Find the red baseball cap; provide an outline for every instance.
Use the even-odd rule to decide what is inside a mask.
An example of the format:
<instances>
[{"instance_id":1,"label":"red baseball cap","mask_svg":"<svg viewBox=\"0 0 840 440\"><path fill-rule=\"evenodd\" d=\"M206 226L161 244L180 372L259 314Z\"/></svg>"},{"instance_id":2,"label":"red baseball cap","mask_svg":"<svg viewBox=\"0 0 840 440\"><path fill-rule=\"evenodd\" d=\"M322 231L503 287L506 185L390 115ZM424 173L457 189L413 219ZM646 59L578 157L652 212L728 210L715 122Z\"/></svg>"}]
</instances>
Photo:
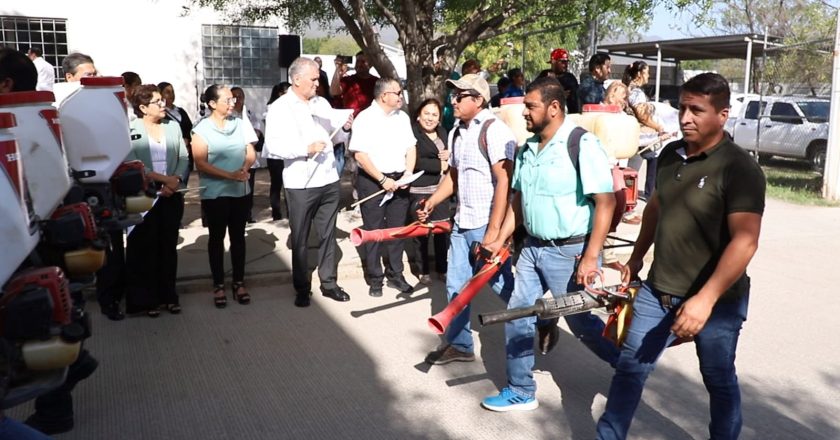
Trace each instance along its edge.
<instances>
[{"instance_id":1,"label":"red baseball cap","mask_svg":"<svg viewBox=\"0 0 840 440\"><path fill-rule=\"evenodd\" d=\"M549 62L552 62L556 60L564 60L568 61L569 59L568 51L562 48L555 48L551 53Z\"/></svg>"}]
</instances>

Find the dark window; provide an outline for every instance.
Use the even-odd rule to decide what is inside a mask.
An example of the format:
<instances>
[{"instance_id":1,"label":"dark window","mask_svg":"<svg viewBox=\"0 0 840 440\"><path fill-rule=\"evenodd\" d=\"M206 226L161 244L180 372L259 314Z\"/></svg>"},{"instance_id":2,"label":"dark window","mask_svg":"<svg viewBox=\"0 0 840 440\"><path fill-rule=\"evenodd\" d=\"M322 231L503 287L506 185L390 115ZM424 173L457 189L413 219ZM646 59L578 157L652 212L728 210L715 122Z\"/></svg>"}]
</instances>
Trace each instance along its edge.
<instances>
[{"instance_id":1,"label":"dark window","mask_svg":"<svg viewBox=\"0 0 840 440\"><path fill-rule=\"evenodd\" d=\"M25 53L31 47L38 47L42 49L44 59L53 66L56 74L56 81L62 81L64 76L61 67L61 63L68 54L68 48L66 44L66 19L25 17L15 16L0 16L0 46L10 47Z\"/></svg>"},{"instance_id":2,"label":"dark window","mask_svg":"<svg viewBox=\"0 0 840 440\"><path fill-rule=\"evenodd\" d=\"M829 101L802 101L797 103L805 116L810 122L827 122L829 117L830 103Z\"/></svg>"},{"instance_id":3,"label":"dark window","mask_svg":"<svg viewBox=\"0 0 840 440\"><path fill-rule=\"evenodd\" d=\"M758 119L759 114L763 112L766 106L766 102L762 101L761 102L757 101L750 101L747 105L745 113L745 119L750 119L754 120Z\"/></svg>"},{"instance_id":4,"label":"dark window","mask_svg":"<svg viewBox=\"0 0 840 440\"><path fill-rule=\"evenodd\" d=\"M796 111L793 105L789 103L776 102L771 109L771 121L796 124L802 124L802 118Z\"/></svg>"}]
</instances>

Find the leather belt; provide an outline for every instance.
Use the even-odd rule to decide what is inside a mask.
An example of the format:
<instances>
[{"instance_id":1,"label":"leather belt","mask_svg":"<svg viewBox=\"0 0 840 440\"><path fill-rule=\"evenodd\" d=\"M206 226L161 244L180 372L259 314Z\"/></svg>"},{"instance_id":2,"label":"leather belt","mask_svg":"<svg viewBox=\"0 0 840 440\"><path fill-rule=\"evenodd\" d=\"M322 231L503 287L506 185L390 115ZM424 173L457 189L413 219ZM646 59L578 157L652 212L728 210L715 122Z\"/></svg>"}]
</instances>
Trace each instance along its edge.
<instances>
[{"instance_id":1,"label":"leather belt","mask_svg":"<svg viewBox=\"0 0 840 440\"><path fill-rule=\"evenodd\" d=\"M584 243L589 239L589 235L578 235L565 238L557 239L550 239L546 240L535 237L530 237L531 240L541 247L546 246L550 246L557 247L566 245L570 245Z\"/></svg>"}]
</instances>

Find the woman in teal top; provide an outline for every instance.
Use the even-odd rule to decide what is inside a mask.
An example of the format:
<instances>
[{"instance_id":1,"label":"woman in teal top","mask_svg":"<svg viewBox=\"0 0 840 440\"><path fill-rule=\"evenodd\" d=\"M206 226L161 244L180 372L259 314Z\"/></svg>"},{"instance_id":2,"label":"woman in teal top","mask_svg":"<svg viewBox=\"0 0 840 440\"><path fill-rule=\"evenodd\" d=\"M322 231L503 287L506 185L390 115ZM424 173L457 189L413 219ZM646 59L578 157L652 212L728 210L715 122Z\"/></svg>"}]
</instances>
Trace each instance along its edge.
<instances>
[{"instance_id":1,"label":"woman in teal top","mask_svg":"<svg viewBox=\"0 0 840 440\"><path fill-rule=\"evenodd\" d=\"M199 172L201 191L201 202L209 232L208 251L213 282L213 294L215 307L222 308L227 305L224 282L224 240L227 230L230 234L230 250L233 276L232 283L233 298L241 304L249 304L250 296L244 286L245 244L245 227L249 209L247 197L251 190L248 184L249 170L256 158L253 144L257 142L257 136L249 121L231 116L235 101L229 88L214 84L207 89L201 98L211 111L210 116L202 120L194 127L191 145L196 168Z\"/></svg>"},{"instance_id":2,"label":"woman in teal top","mask_svg":"<svg viewBox=\"0 0 840 440\"><path fill-rule=\"evenodd\" d=\"M164 306L173 314L179 313L181 309L175 287L177 268L177 245L179 228L184 209L183 193L178 191L184 186L181 177L188 167L188 153L179 126L165 118L165 103L156 85L142 85L137 88L132 96L132 105L137 118L130 124L133 136L132 149L125 160L139 160L144 163L148 178L158 187L159 195L152 209L146 213L142 223L134 227L128 235L126 251L126 312L131 313L145 312L151 317L158 317L160 306Z\"/></svg>"}]
</instances>

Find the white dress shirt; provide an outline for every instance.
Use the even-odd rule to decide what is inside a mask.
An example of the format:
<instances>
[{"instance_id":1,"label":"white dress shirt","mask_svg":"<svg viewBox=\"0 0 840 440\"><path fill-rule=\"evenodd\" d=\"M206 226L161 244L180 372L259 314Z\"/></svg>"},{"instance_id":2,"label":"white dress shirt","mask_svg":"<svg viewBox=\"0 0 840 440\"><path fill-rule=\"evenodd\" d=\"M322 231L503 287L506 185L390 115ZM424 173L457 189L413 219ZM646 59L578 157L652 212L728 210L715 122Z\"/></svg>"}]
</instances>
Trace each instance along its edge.
<instances>
[{"instance_id":1,"label":"white dress shirt","mask_svg":"<svg viewBox=\"0 0 840 440\"><path fill-rule=\"evenodd\" d=\"M368 108L359 113L353 124L353 135L348 149L353 152L366 152L374 167L381 173L397 173L406 171L406 155L409 149L416 146L416 142L408 115L398 109L387 114L378 102L374 101Z\"/></svg>"},{"instance_id":2,"label":"white dress shirt","mask_svg":"<svg viewBox=\"0 0 840 440\"><path fill-rule=\"evenodd\" d=\"M348 134L332 125L330 115L333 110L324 98L316 96L307 101L301 99L293 90L290 90L270 105L266 116L265 139L262 156L266 158L284 160L283 182L285 187L290 189L318 188L339 181L339 172L332 147L334 143L346 142ZM308 146L317 141L324 141L328 146L320 153L309 159ZM328 136L337 129L337 133L331 140Z\"/></svg>"},{"instance_id":3,"label":"white dress shirt","mask_svg":"<svg viewBox=\"0 0 840 440\"><path fill-rule=\"evenodd\" d=\"M55 71L53 66L41 57L38 57L33 60L33 64L35 65L38 75L36 90L39 91L53 91L55 80Z\"/></svg>"}]
</instances>

